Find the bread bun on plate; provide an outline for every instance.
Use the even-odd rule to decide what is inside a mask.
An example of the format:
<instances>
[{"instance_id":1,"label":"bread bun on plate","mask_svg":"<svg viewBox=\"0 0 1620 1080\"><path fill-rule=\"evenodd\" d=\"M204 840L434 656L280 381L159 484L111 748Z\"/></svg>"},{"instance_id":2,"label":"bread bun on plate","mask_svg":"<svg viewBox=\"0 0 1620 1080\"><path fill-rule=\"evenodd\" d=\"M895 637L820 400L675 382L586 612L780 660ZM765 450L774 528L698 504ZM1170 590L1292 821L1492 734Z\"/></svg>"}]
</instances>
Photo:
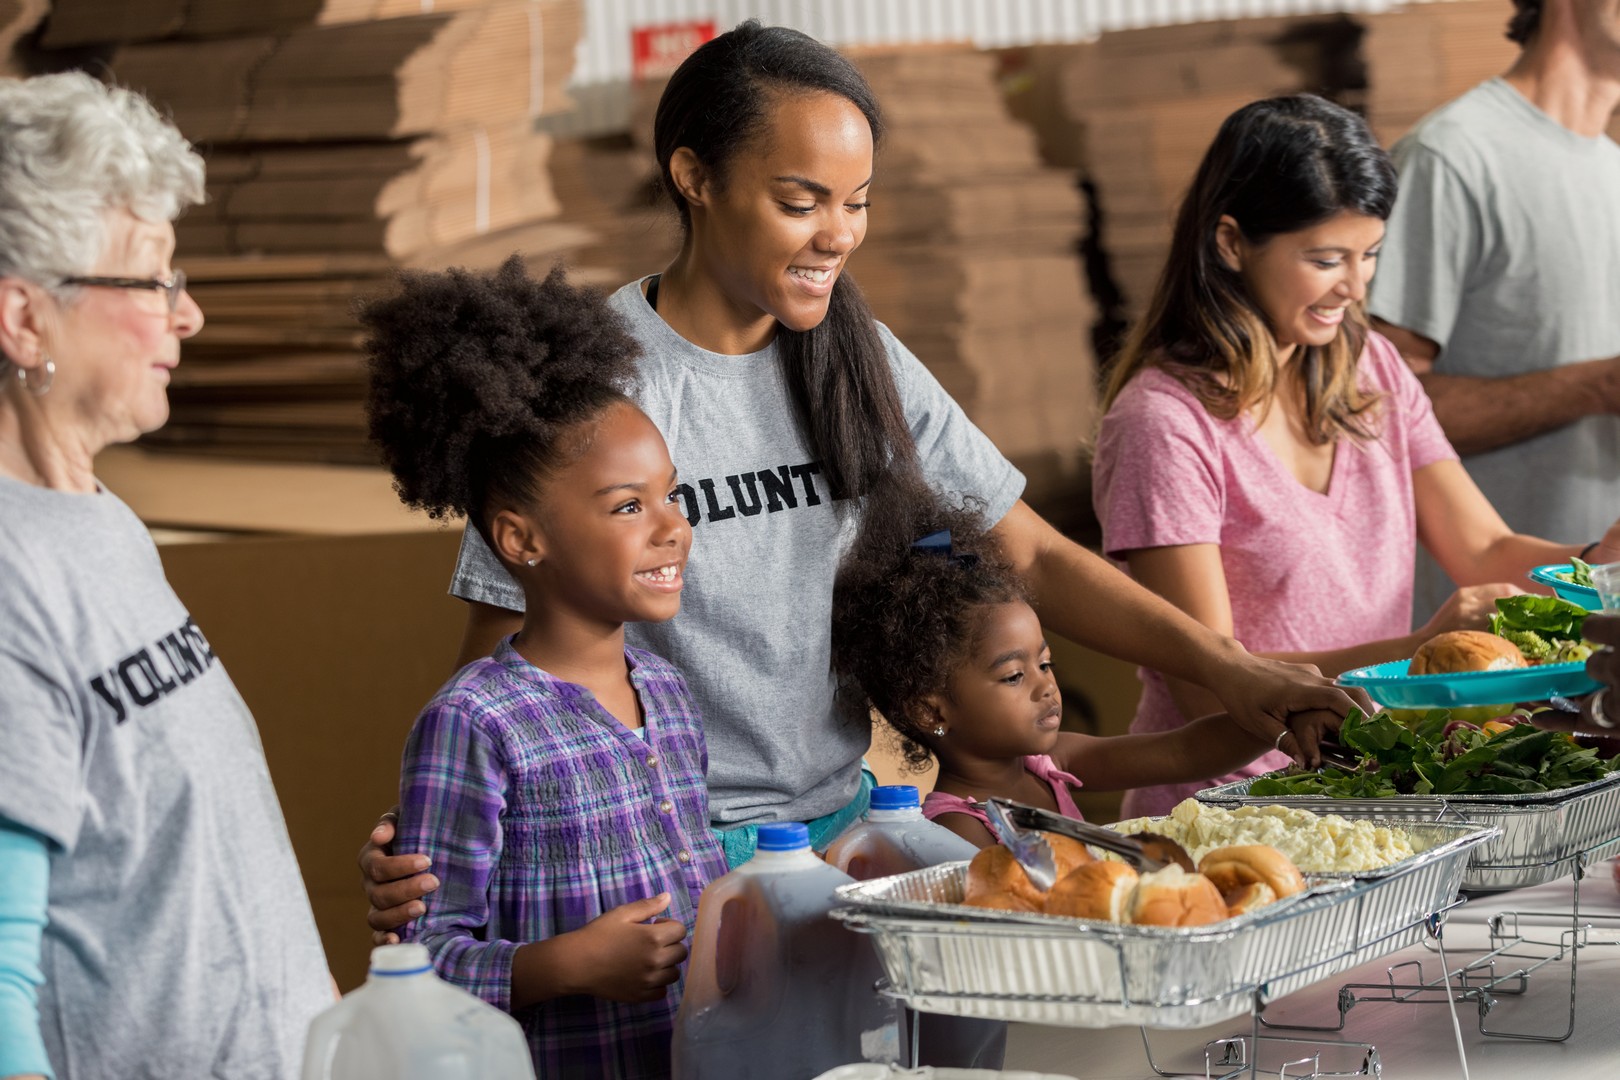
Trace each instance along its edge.
<instances>
[{"instance_id":1,"label":"bread bun on plate","mask_svg":"<svg viewBox=\"0 0 1620 1080\"><path fill-rule=\"evenodd\" d=\"M1058 881L1046 896L1045 912L1051 914L1114 922L1125 922L1128 902L1138 881L1137 872L1125 863L1095 861L1080 867Z\"/></svg>"},{"instance_id":2,"label":"bread bun on plate","mask_svg":"<svg viewBox=\"0 0 1620 1080\"><path fill-rule=\"evenodd\" d=\"M1171 865L1161 870L1141 876L1130 902L1128 913L1130 921L1137 924L1176 927L1200 926L1222 921L1229 917L1228 909L1219 891L1209 879L1200 874L1189 874L1178 866Z\"/></svg>"},{"instance_id":3,"label":"bread bun on plate","mask_svg":"<svg viewBox=\"0 0 1620 1080\"><path fill-rule=\"evenodd\" d=\"M1096 861L1086 846L1081 842L1072 838L1053 833L1042 831L1041 835L1048 843L1052 850L1056 867L1056 879L1060 881L1078 868Z\"/></svg>"},{"instance_id":4,"label":"bread bun on plate","mask_svg":"<svg viewBox=\"0 0 1620 1080\"><path fill-rule=\"evenodd\" d=\"M1044 909L1046 893L1035 886L1011 852L999 845L981 850L969 864L963 902L970 906L1007 910L1039 912ZM1040 834L1051 846L1058 882L1082 867L1096 862L1084 844L1071 838L1044 831Z\"/></svg>"},{"instance_id":5,"label":"bread bun on plate","mask_svg":"<svg viewBox=\"0 0 1620 1080\"><path fill-rule=\"evenodd\" d=\"M1279 898L1269 886L1261 882L1255 882L1241 887L1229 893L1223 891L1223 896L1231 916L1238 916L1275 902Z\"/></svg>"},{"instance_id":6,"label":"bread bun on plate","mask_svg":"<svg viewBox=\"0 0 1620 1080\"><path fill-rule=\"evenodd\" d=\"M1044 895L1034 884L1009 850L996 844L980 850L969 864L965 886L964 904L977 907L1012 911L1041 912L1044 906Z\"/></svg>"},{"instance_id":7,"label":"bread bun on plate","mask_svg":"<svg viewBox=\"0 0 1620 1080\"><path fill-rule=\"evenodd\" d=\"M1423 644L1411 660L1408 675L1418 675L1503 670L1527 667L1525 657L1513 643L1494 634L1480 631L1452 631L1437 635Z\"/></svg>"},{"instance_id":8,"label":"bread bun on plate","mask_svg":"<svg viewBox=\"0 0 1620 1080\"><path fill-rule=\"evenodd\" d=\"M1256 844L1227 846L1209 851L1199 863L1199 871L1214 884L1228 906L1236 914L1303 891L1306 884L1295 864L1273 846Z\"/></svg>"}]
</instances>

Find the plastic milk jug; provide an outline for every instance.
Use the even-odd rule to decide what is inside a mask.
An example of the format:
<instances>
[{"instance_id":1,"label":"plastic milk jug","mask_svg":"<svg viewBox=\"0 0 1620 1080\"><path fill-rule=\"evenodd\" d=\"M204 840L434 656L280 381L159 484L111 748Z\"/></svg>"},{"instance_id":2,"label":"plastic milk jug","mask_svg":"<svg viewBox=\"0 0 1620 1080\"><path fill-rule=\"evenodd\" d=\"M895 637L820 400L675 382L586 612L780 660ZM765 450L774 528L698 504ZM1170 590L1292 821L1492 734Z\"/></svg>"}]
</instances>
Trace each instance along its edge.
<instances>
[{"instance_id":1,"label":"plastic milk jug","mask_svg":"<svg viewBox=\"0 0 1620 1080\"><path fill-rule=\"evenodd\" d=\"M710 885L701 896L684 994L676 1019L673 1046L674 1080L807 1080L835 1067L856 1061L895 1061L899 1052L896 1005L875 991L883 972L868 940L827 916L837 904L834 889L853 880L811 852L806 827L799 823L772 823L759 827L756 856Z\"/></svg>"},{"instance_id":2,"label":"plastic milk jug","mask_svg":"<svg viewBox=\"0 0 1620 1080\"><path fill-rule=\"evenodd\" d=\"M970 860L978 853L978 848L949 830L926 819L921 811L918 788L908 785L873 787L868 814L837 838L827 850L825 860L860 881L912 871L948 862Z\"/></svg>"},{"instance_id":3,"label":"plastic milk jug","mask_svg":"<svg viewBox=\"0 0 1620 1080\"><path fill-rule=\"evenodd\" d=\"M918 789L912 785L875 786L867 815L839 836L827 850L826 860L858 880L869 880L956 861L969 860L980 850L976 846L923 816ZM902 1055L910 1055L908 1022L915 1016L919 1020L917 1065L1000 1069L1004 1058L1007 1028L1004 1022L938 1015L909 1013L902 1016Z\"/></svg>"},{"instance_id":4,"label":"plastic milk jug","mask_svg":"<svg viewBox=\"0 0 1620 1080\"><path fill-rule=\"evenodd\" d=\"M302 1080L533 1080L534 1073L526 1038L514 1018L436 977L427 949L419 944L397 944L373 949L367 982L313 1020L303 1060Z\"/></svg>"}]
</instances>

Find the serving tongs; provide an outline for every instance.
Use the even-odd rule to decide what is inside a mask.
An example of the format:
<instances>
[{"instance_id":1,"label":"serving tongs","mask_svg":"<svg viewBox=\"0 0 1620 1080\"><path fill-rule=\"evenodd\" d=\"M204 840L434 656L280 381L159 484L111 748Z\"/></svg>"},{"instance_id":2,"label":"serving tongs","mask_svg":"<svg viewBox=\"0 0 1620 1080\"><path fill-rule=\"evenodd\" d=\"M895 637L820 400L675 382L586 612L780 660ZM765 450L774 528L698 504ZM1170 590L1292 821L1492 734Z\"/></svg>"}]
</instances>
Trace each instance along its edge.
<instances>
[{"instance_id":1,"label":"serving tongs","mask_svg":"<svg viewBox=\"0 0 1620 1080\"><path fill-rule=\"evenodd\" d=\"M1355 771L1360 767L1361 755L1339 743L1335 738L1325 737L1318 742L1318 752L1324 766L1331 765L1349 771Z\"/></svg>"},{"instance_id":2,"label":"serving tongs","mask_svg":"<svg viewBox=\"0 0 1620 1080\"><path fill-rule=\"evenodd\" d=\"M1003 798L991 798L983 805L996 835L1019 862L1038 889L1049 890L1056 881L1055 860L1050 846L1039 832L1056 833L1118 855L1140 872L1153 872L1175 863L1190 872L1195 868L1188 853L1175 841L1149 833L1126 836L1106 828Z\"/></svg>"}]
</instances>

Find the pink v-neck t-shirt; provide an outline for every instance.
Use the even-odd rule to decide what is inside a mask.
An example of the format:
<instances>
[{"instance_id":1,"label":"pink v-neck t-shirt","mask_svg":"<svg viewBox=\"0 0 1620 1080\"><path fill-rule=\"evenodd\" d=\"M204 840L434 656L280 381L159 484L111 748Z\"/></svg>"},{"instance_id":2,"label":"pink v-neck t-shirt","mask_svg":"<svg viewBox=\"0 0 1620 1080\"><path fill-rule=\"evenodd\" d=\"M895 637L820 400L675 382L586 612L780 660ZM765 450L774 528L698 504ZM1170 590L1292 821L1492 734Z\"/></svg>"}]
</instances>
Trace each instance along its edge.
<instances>
[{"instance_id":1,"label":"pink v-neck t-shirt","mask_svg":"<svg viewBox=\"0 0 1620 1080\"><path fill-rule=\"evenodd\" d=\"M1416 542L1413 473L1437 461L1457 459L1420 384L1387 338L1372 333L1359 362L1361 386L1382 394L1376 441L1339 440L1325 494L1304 487L1271 450L1245 415L1225 422L1209 414L1193 393L1161 368L1145 369L1129 383L1103 420L1094 463L1094 498L1102 526L1105 554L1118 562L1135 549L1200 544L1218 544L1232 610L1235 638L1252 652L1321 651L1392 638L1409 632ZM1285 766L1287 755L1271 751L1237 773L1200 783L1137 789L1125 796L1124 817L1166 813L1180 800L1205 787ZM1145 668L1139 672L1144 690L1131 731L1165 731L1185 723L1161 674Z\"/></svg>"}]
</instances>

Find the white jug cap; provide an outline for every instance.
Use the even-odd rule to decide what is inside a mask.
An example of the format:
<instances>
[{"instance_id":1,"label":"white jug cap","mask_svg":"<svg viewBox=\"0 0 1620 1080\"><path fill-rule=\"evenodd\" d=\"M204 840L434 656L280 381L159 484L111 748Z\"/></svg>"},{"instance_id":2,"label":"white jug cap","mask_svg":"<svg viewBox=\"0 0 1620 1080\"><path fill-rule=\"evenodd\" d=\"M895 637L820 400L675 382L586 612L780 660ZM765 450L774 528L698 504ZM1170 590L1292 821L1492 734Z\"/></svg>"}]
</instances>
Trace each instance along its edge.
<instances>
[{"instance_id":1,"label":"white jug cap","mask_svg":"<svg viewBox=\"0 0 1620 1080\"><path fill-rule=\"evenodd\" d=\"M425 946L417 943L403 943L376 947L372 950L370 960L370 972L375 974L396 976L421 973L432 970L431 957Z\"/></svg>"}]
</instances>

